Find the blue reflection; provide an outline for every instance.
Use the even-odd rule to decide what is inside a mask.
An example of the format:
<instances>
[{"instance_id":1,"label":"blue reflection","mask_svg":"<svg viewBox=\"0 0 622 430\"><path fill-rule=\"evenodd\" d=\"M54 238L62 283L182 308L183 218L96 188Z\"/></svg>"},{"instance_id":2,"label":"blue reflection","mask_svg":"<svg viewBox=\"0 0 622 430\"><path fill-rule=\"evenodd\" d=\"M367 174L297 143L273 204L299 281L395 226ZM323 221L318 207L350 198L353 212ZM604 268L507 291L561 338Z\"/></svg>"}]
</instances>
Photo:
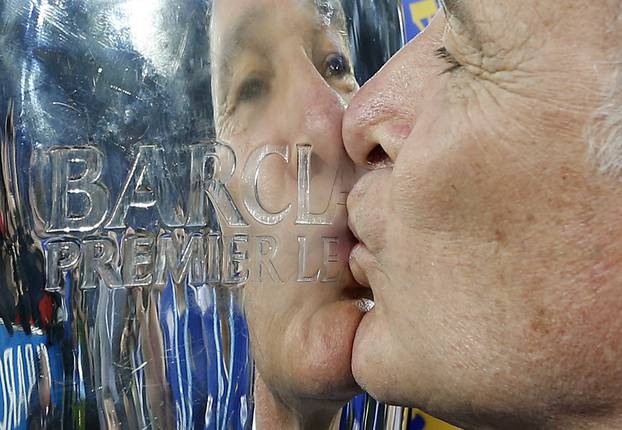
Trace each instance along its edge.
<instances>
[{"instance_id":1,"label":"blue reflection","mask_svg":"<svg viewBox=\"0 0 622 430\"><path fill-rule=\"evenodd\" d=\"M410 40L423 31L439 8L438 1L436 0L402 0L404 13L404 26L407 40Z\"/></svg>"}]
</instances>

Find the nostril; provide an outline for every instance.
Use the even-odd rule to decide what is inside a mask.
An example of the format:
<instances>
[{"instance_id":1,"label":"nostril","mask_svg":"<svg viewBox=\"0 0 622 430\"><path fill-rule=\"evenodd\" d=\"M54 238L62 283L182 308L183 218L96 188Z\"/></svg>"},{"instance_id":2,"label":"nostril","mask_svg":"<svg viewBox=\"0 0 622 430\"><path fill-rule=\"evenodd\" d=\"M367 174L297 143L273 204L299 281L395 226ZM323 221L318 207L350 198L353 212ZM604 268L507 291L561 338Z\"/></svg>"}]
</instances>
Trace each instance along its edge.
<instances>
[{"instance_id":1,"label":"nostril","mask_svg":"<svg viewBox=\"0 0 622 430\"><path fill-rule=\"evenodd\" d=\"M370 168L375 169L379 169L393 166L393 162L384 150L381 145L376 145L370 152L367 157L367 163Z\"/></svg>"}]
</instances>

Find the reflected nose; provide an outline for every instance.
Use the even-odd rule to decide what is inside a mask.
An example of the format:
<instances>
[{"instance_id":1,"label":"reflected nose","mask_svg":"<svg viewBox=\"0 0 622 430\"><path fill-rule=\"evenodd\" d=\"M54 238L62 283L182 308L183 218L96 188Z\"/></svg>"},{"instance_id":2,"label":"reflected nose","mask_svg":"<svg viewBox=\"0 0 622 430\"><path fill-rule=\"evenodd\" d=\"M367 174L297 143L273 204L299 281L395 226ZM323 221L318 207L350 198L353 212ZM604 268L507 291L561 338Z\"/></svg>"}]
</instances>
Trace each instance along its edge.
<instances>
[{"instance_id":1,"label":"reflected nose","mask_svg":"<svg viewBox=\"0 0 622 430\"><path fill-rule=\"evenodd\" d=\"M330 164L334 164L333 160L337 160L345 155L342 139L342 121L346 105L344 99L329 84L306 56L300 56L297 68L292 71L290 81L290 91L288 107L288 113L285 117L288 122L287 127L290 131L291 142L297 144L311 144L315 156Z\"/></svg>"},{"instance_id":2,"label":"reflected nose","mask_svg":"<svg viewBox=\"0 0 622 430\"><path fill-rule=\"evenodd\" d=\"M289 165L290 175L297 175L298 145L311 145L309 171L312 189L317 190L313 194L317 200L310 203L318 209L325 204L324 200L334 192L342 194L350 190L354 180L354 167L345 150L342 137L342 123L347 101L330 84L318 70L306 53L302 52L294 59L289 57L290 67L288 71L287 90L282 99L282 109L285 109L285 114L280 116L281 125L277 128L285 132L284 138L288 141L292 161ZM335 181L342 181L338 185Z\"/></svg>"},{"instance_id":3,"label":"reflected nose","mask_svg":"<svg viewBox=\"0 0 622 430\"><path fill-rule=\"evenodd\" d=\"M292 158L289 164L290 175L298 180L298 216L304 218L307 212L314 214L314 223L332 224L345 222L345 210L346 196L354 184L355 175L353 163L348 157L343 144L342 135L342 123L346 102L339 92L331 86L309 58L305 55L299 55L293 62L289 71L288 90L283 102L286 113L282 118L281 130L286 130Z\"/></svg>"}]
</instances>

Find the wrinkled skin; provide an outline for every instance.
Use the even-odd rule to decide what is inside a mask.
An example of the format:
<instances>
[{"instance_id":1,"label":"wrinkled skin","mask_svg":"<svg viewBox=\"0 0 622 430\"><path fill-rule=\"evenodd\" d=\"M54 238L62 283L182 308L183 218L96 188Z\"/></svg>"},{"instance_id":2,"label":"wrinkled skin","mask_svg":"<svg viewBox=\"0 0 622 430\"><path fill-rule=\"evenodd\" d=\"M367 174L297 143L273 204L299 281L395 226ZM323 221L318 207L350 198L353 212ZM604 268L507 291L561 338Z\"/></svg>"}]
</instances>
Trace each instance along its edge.
<instances>
[{"instance_id":1,"label":"wrinkled skin","mask_svg":"<svg viewBox=\"0 0 622 430\"><path fill-rule=\"evenodd\" d=\"M357 280L373 289L376 307L364 317L355 337L352 370L360 385L381 400L419 407L467 428L622 428L618 420L622 398L622 221L622 186L618 178L600 174L589 154L586 130L615 83L615 66L622 58L621 1L599 0L589 5L579 1L549 2L530 0L446 0L449 15L441 11L424 33L399 52L354 98L344 118L344 144L353 161L371 170L356 184L348 199L349 223L360 241L351 254L351 268ZM444 45L449 55L434 54Z\"/></svg>"},{"instance_id":2,"label":"wrinkled skin","mask_svg":"<svg viewBox=\"0 0 622 430\"><path fill-rule=\"evenodd\" d=\"M348 257L354 241L347 227L345 197L354 182L354 166L347 156L342 140L342 118L346 104L358 87L353 74L342 12L337 5L319 10L313 0L224 0L215 2L212 17L211 43L217 137L235 150L239 169L228 187L251 225L247 232L253 237L269 235L279 241L273 261L279 279L265 271L261 280L256 271L244 289L244 300L254 358L261 380L257 383L257 418L279 416L279 422L265 421L264 428L325 428L342 405L359 391L351 372L351 351L355 332L362 315L356 304L358 293L348 266ZM289 151L289 163L282 156L271 154L261 165L257 181L259 200L266 211L277 213L292 205L285 219L272 227L254 220L249 209L242 204L244 197L241 175L252 151L267 144ZM311 210L320 213L327 207L332 192L335 217L331 225L297 225L297 144L310 144L314 147L311 162ZM337 257L319 277L309 282L299 282L299 236L306 236L307 256L303 275L312 276L325 262L323 238L332 237L339 240L328 251ZM333 188L337 173L343 180ZM255 259L260 252L253 249L250 253Z\"/></svg>"}]
</instances>

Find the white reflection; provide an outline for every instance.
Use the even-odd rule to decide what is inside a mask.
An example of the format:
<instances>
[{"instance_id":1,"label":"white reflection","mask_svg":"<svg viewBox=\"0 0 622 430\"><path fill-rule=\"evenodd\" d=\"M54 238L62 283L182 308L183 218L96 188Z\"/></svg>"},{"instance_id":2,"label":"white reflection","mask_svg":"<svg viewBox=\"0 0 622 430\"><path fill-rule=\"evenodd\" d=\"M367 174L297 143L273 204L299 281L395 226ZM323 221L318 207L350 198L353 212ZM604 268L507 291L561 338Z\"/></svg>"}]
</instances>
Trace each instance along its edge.
<instances>
[{"instance_id":1,"label":"white reflection","mask_svg":"<svg viewBox=\"0 0 622 430\"><path fill-rule=\"evenodd\" d=\"M179 69L181 55L184 51L187 40L188 30L186 29L181 37L174 39L180 45L173 47L168 45L171 41L168 33L162 31L162 23L165 13L170 13L171 9L179 9L179 5L167 4L165 0L153 0L149 1L141 0L128 0L120 7L121 15L118 22L128 30L133 49L141 53L144 58L148 60L161 76L172 77Z\"/></svg>"}]
</instances>

